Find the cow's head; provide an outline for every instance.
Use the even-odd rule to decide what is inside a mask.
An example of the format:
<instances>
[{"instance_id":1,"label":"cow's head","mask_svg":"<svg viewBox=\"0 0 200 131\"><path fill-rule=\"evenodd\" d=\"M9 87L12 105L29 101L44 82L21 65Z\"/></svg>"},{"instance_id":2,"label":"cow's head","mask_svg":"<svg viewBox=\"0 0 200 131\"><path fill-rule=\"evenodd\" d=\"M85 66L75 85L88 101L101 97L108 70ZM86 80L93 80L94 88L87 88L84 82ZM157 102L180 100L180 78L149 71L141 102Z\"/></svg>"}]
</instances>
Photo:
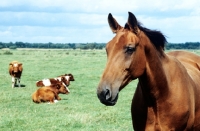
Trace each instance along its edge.
<instances>
[{"instance_id":1,"label":"cow's head","mask_svg":"<svg viewBox=\"0 0 200 131\"><path fill-rule=\"evenodd\" d=\"M71 74L63 74L65 75L61 75L56 78L63 82L66 86L69 86L70 85L70 81L75 81L74 76Z\"/></svg>"},{"instance_id":2,"label":"cow's head","mask_svg":"<svg viewBox=\"0 0 200 131\"><path fill-rule=\"evenodd\" d=\"M58 93L65 94L69 94L69 92L68 88L63 85L62 82L58 82L55 84L50 86L52 86L52 87L57 89L58 91Z\"/></svg>"},{"instance_id":3,"label":"cow's head","mask_svg":"<svg viewBox=\"0 0 200 131\"><path fill-rule=\"evenodd\" d=\"M12 69L13 73L16 73L20 71L21 73L22 71L22 63L11 63L9 64Z\"/></svg>"},{"instance_id":4,"label":"cow's head","mask_svg":"<svg viewBox=\"0 0 200 131\"><path fill-rule=\"evenodd\" d=\"M74 76L70 73L71 74L66 74L64 75L66 79L68 79L70 81L75 81Z\"/></svg>"},{"instance_id":5,"label":"cow's head","mask_svg":"<svg viewBox=\"0 0 200 131\"><path fill-rule=\"evenodd\" d=\"M63 76L57 78L59 79L59 80L64 83L64 84L67 88L70 84L70 81Z\"/></svg>"}]
</instances>

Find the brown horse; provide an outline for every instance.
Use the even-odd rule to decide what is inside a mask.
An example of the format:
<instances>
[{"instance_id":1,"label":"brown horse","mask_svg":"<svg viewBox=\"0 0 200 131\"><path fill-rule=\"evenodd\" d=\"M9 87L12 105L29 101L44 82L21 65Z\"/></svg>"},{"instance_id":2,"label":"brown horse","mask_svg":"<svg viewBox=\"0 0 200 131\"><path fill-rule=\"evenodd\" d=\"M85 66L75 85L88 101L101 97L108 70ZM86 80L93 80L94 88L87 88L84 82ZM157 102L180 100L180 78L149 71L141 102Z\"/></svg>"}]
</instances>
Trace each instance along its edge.
<instances>
[{"instance_id":1,"label":"brown horse","mask_svg":"<svg viewBox=\"0 0 200 131\"><path fill-rule=\"evenodd\" d=\"M164 49L166 38L161 32L155 30L151 30L144 27L139 23L134 15L129 11L129 17L127 22L124 27L120 26L110 13L108 16L108 22L112 31L116 34L114 38L106 44L107 58L107 63L99 84L97 90L97 95L100 101L105 105L112 106L116 104L118 97L118 93L130 82L138 78L139 81L135 93L133 97L131 110L133 127L135 131L173 131L200 130L200 72L197 70L198 66L193 66L186 62L183 65L176 55L165 54ZM188 71L193 69L195 71Z\"/></svg>"}]
</instances>

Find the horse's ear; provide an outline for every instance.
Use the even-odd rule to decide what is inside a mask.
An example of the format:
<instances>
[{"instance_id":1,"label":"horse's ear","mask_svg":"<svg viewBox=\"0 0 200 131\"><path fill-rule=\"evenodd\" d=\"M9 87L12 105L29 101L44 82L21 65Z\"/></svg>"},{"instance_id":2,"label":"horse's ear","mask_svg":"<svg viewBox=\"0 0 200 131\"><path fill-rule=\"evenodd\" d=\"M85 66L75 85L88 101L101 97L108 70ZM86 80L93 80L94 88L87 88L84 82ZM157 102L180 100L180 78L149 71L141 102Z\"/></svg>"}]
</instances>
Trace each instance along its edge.
<instances>
[{"instance_id":1,"label":"horse's ear","mask_svg":"<svg viewBox=\"0 0 200 131\"><path fill-rule=\"evenodd\" d=\"M111 29L113 33L115 33L122 28L118 23L113 17L111 13L109 13L108 18L108 22Z\"/></svg>"},{"instance_id":2,"label":"horse's ear","mask_svg":"<svg viewBox=\"0 0 200 131\"><path fill-rule=\"evenodd\" d=\"M129 25L130 30L136 34L140 31L139 30L137 23L138 24L137 20L133 13L129 12L128 11L129 15L127 24Z\"/></svg>"},{"instance_id":3,"label":"horse's ear","mask_svg":"<svg viewBox=\"0 0 200 131\"><path fill-rule=\"evenodd\" d=\"M130 30L130 28L128 24L126 23L124 27L124 29L126 29Z\"/></svg>"}]
</instances>

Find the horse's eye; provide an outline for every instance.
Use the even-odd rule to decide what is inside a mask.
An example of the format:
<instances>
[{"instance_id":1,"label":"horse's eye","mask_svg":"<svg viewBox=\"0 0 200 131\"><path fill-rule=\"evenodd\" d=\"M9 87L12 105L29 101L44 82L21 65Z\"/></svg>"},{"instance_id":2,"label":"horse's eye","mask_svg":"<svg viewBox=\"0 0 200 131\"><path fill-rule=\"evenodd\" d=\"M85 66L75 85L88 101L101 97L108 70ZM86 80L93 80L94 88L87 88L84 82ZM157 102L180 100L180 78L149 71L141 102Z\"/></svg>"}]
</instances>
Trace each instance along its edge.
<instances>
[{"instance_id":1,"label":"horse's eye","mask_svg":"<svg viewBox=\"0 0 200 131\"><path fill-rule=\"evenodd\" d=\"M131 54L135 51L135 47L131 47L130 46L126 47L125 53L130 54Z\"/></svg>"}]
</instances>

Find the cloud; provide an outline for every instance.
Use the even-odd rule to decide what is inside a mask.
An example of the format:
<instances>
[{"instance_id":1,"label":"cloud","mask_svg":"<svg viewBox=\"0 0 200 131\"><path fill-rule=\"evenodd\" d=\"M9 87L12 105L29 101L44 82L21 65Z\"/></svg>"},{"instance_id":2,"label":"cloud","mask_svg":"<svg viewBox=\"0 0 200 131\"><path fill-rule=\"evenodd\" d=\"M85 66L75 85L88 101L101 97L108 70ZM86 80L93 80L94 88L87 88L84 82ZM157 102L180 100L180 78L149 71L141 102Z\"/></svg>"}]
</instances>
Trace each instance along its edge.
<instances>
[{"instance_id":1,"label":"cloud","mask_svg":"<svg viewBox=\"0 0 200 131\"><path fill-rule=\"evenodd\" d=\"M199 10L200 0L190 0L192 1L184 0L176 1L170 0L166 1L154 0L149 1L143 0L105 0L98 1L96 0L75 0L55 0L57 1L49 0L14 0L16 1L9 0L0 2L0 39L4 42L12 41L39 42L59 42L63 43L72 42L107 42L114 36L110 30L107 21L107 17L108 13L112 13L119 23L123 26L127 20L128 15L128 11L132 11L143 24L147 28L160 30L168 36L168 41L172 42L199 41L199 36L200 28L198 25L200 22L200 8Z\"/></svg>"}]
</instances>

